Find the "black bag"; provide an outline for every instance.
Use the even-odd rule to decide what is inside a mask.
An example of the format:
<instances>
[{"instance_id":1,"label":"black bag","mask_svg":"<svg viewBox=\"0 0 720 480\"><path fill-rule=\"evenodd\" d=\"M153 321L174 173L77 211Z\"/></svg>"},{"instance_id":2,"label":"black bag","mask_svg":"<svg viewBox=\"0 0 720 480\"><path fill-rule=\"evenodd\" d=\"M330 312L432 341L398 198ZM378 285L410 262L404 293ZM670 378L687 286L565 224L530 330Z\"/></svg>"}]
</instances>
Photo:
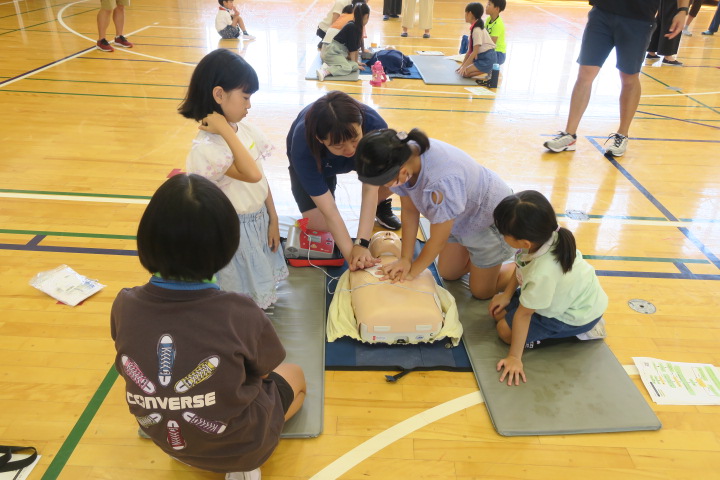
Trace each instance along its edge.
<instances>
[{"instance_id":1,"label":"black bag","mask_svg":"<svg viewBox=\"0 0 720 480\"><path fill-rule=\"evenodd\" d=\"M0 473L4 472L8 472L16 470L20 470L32 464L37 459L37 450L33 447L11 446L0 445ZM33 452L30 456L24 459L15 461L10 461L12 454L24 450L32 450Z\"/></svg>"}]
</instances>

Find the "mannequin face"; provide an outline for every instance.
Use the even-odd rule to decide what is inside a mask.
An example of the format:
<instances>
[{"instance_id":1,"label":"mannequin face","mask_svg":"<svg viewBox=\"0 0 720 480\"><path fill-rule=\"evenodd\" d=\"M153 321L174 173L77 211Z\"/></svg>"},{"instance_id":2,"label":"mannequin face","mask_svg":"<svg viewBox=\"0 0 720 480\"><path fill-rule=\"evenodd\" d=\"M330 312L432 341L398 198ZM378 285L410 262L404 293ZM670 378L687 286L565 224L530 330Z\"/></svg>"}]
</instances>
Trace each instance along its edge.
<instances>
[{"instance_id":1,"label":"mannequin face","mask_svg":"<svg viewBox=\"0 0 720 480\"><path fill-rule=\"evenodd\" d=\"M369 249L370 253L375 257L379 257L383 255L391 255L400 258L401 256L401 249L402 245L401 240L398 235L391 231L381 231L374 234L371 238Z\"/></svg>"}]
</instances>

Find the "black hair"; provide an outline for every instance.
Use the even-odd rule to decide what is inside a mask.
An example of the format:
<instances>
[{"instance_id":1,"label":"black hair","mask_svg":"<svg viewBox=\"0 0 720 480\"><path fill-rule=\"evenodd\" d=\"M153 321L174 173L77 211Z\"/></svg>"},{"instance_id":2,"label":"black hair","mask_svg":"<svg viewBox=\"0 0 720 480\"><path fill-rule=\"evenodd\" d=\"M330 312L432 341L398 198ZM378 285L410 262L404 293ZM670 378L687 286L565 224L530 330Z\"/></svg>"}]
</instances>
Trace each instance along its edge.
<instances>
[{"instance_id":1,"label":"black hair","mask_svg":"<svg viewBox=\"0 0 720 480\"><path fill-rule=\"evenodd\" d=\"M343 7L341 13L346 14L353 13L354 4L350 4Z\"/></svg>"},{"instance_id":2,"label":"black hair","mask_svg":"<svg viewBox=\"0 0 720 480\"><path fill-rule=\"evenodd\" d=\"M218 0L219 5L224 7L224 1L227 1L225 0Z\"/></svg>"},{"instance_id":3,"label":"black hair","mask_svg":"<svg viewBox=\"0 0 720 480\"><path fill-rule=\"evenodd\" d=\"M491 3L496 7L498 8L500 12L504 11L506 7L506 0L487 0Z\"/></svg>"},{"instance_id":4,"label":"black hair","mask_svg":"<svg viewBox=\"0 0 720 480\"><path fill-rule=\"evenodd\" d=\"M213 90L217 85L227 92L237 89L241 89L248 94L254 94L259 88L259 82L256 72L248 62L238 54L227 49L217 49L205 56L197 65L192 75L186 96L178 108L179 113L185 117L200 121L212 112L223 114L222 109L213 96Z\"/></svg>"},{"instance_id":5,"label":"black hair","mask_svg":"<svg viewBox=\"0 0 720 480\"><path fill-rule=\"evenodd\" d=\"M172 177L160 186L151 199L140 221L137 234L137 244L140 263L151 273L159 273L163 278L190 281L210 280L214 274L230 262L238 248L240 235L238 218L235 209L226 195L211 181L198 175L179 174Z\"/></svg>"},{"instance_id":6,"label":"black hair","mask_svg":"<svg viewBox=\"0 0 720 480\"><path fill-rule=\"evenodd\" d=\"M484 8L482 4L478 2L472 2L467 5L464 12L469 12L476 18L476 22L471 26L471 32L476 28L484 29L484 23L482 19L484 12Z\"/></svg>"},{"instance_id":7,"label":"black hair","mask_svg":"<svg viewBox=\"0 0 720 480\"><path fill-rule=\"evenodd\" d=\"M501 234L510 236L518 240L529 240L537 249L551 238L553 231L558 231L558 241L552 252L556 259L560 264L564 274L570 271L576 256L576 244L573 234L566 228L558 227L555 211L545 196L535 190L527 190L505 197L496 207L493 214L496 227Z\"/></svg>"},{"instance_id":8,"label":"black hair","mask_svg":"<svg viewBox=\"0 0 720 480\"><path fill-rule=\"evenodd\" d=\"M343 92L337 91L331 91L314 102L305 114L306 141L311 152L316 160L318 171L322 171L322 164L321 159L325 156L327 149L319 139L328 140L333 144L338 144L356 138L357 133L353 125L358 124L362 127L364 122L364 105Z\"/></svg>"},{"instance_id":9,"label":"black hair","mask_svg":"<svg viewBox=\"0 0 720 480\"><path fill-rule=\"evenodd\" d=\"M430 148L430 141L426 134L417 128L412 129L408 134L399 136L396 130L390 128L375 130L365 135L358 144L355 157L355 168L360 177L379 177L395 167L402 166L412 156L412 150L407 142L412 141L419 145L421 155Z\"/></svg>"},{"instance_id":10,"label":"black hair","mask_svg":"<svg viewBox=\"0 0 720 480\"><path fill-rule=\"evenodd\" d=\"M363 22L363 17L370 14L370 10L369 6L365 3L355 3L353 10L353 19L355 27L357 31L358 39L358 43L362 42L363 31L364 27Z\"/></svg>"}]
</instances>

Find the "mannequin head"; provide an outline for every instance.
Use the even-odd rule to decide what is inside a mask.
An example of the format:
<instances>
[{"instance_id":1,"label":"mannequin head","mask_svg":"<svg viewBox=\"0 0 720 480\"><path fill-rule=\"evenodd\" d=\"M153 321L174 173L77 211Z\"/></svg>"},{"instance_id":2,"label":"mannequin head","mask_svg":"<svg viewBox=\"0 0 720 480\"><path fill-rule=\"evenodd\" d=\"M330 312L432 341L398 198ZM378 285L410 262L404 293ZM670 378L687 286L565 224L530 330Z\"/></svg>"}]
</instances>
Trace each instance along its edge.
<instances>
[{"instance_id":1,"label":"mannequin head","mask_svg":"<svg viewBox=\"0 0 720 480\"><path fill-rule=\"evenodd\" d=\"M369 248L370 253L375 257L378 257L387 255L399 258L401 257L401 249L402 245L401 240L398 235L391 231L381 231L374 234L371 238Z\"/></svg>"}]
</instances>

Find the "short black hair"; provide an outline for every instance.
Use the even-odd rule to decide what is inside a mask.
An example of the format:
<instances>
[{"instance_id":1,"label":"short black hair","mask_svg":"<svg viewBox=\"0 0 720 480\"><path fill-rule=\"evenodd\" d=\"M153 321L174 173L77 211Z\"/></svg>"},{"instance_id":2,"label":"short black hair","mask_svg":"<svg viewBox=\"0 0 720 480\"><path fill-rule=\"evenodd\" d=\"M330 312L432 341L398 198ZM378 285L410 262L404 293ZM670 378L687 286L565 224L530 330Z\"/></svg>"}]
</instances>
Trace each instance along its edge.
<instances>
[{"instance_id":1,"label":"short black hair","mask_svg":"<svg viewBox=\"0 0 720 480\"><path fill-rule=\"evenodd\" d=\"M220 6L224 6L224 2L227 0L218 0L218 2Z\"/></svg>"},{"instance_id":2,"label":"short black hair","mask_svg":"<svg viewBox=\"0 0 720 480\"><path fill-rule=\"evenodd\" d=\"M259 90L259 82L256 72L248 62L238 54L227 49L217 49L205 56L197 65L192 75L186 96L178 109L179 113L185 117L199 121L214 112L223 113L220 106L213 97L213 90L217 85L227 92L237 89L241 89L248 94L252 94Z\"/></svg>"},{"instance_id":3,"label":"short black hair","mask_svg":"<svg viewBox=\"0 0 720 480\"><path fill-rule=\"evenodd\" d=\"M487 0L491 3L496 7L498 8L500 12L504 11L506 7L506 0Z\"/></svg>"},{"instance_id":4,"label":"short black hair","mask_svg":"<svg viewBox=\"0 0 720 480\"><path fill-rule=\"evenodd\" d=\"M195 174L180 174L172 177L160 186L151 199L140 221L137 234L137 243L139 258L143 267L153 274L159 273L163 278L190 281L199 281L211 279L215 273L229 263L237 250L240 238L238 217L232 204L226 195L210 180Z\"/></svg>"}]
</instances>

